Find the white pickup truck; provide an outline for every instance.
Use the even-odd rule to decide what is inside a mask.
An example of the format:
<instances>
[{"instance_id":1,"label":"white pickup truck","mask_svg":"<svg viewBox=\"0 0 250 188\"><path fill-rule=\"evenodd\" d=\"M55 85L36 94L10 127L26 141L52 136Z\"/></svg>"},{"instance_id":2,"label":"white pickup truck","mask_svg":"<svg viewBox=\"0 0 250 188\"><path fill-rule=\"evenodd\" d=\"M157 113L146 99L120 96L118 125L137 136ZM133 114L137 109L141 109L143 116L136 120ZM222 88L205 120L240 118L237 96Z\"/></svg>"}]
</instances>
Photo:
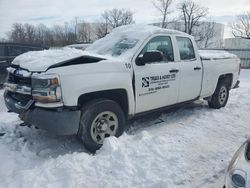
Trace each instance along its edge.
<instances>
[{"instance_id":1,"label":"white pickup truck","mask_svg":"<svg viewBox=\"0 0 250 188\"><path fill-rule=\"evenodd\" d=\"M196 44L193 37L178 31L162 29L154 26L136 25L118 27L110 34L94 43L84 51L74 49L52 50L47 50L40 52L30 52L17 57L8 69L9 74L7 83L5 83L5 103L9 110L18 114L24 122L60 135L72 135L77 134L82 140L86 148L93 152L100 148L105 138L111 136L120 136L123 132L126 119L154 110L170 107L199 99L206 99L210 107L218 109L226 105L230 89L237 87L239 83L240 62L237 57L226 52L212 51L198 51Z\"/></svg>"}]
</instances>

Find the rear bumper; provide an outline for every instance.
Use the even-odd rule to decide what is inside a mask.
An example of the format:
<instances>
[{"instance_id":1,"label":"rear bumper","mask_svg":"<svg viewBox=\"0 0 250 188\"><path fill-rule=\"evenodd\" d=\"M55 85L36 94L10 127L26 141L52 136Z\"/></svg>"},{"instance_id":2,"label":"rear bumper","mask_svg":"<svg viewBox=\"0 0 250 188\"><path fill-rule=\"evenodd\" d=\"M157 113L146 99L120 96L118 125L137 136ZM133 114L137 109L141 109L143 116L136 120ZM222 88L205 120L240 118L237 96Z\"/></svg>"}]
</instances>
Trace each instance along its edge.
<instances>
[{"instance_id":1,"label":"rear bumper","mask_svg":"<svg viewBox=\"0 0 250 188\"><path fill-rule=\"evenodd\" d=\"M80 115L80 111L78 110L71 110L64 108L56 109L50 109L50 110L42 108L33 107L30 105L29 109L24 109L26 108L21 109L17 107L19 106L18 102L9 95L8 96L8 92L5 92L4 97L7 108L12 111L19 114L20 119L24 121L26 123L31 124L37 127L58 135L73 135L77 134L79 127Z\"/></svg>"}]
</instances>

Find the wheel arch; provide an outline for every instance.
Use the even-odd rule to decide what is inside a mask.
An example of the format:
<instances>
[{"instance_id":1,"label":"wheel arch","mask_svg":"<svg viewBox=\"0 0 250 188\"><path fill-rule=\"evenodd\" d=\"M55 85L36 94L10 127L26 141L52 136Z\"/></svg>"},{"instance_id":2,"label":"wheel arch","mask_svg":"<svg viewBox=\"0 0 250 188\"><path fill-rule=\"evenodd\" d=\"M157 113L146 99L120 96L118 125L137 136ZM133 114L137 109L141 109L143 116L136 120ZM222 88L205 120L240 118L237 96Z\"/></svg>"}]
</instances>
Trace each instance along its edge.
<instances>
[{"instance_id":1,"label":"wheel arch","mask_svg":"<svg viewBox=\"0 0 250 188\"><path fill-rule=\"evenodd\" d=\"M100 99L102 98L112 100L118 103L122 109L125 115L125 117L128 117L129 111L129 104L127 91L124 89L114 89L110 90L105 90L93 92L88 93L80 95L77 102L78 106L82 106L88 102L89 102L95 99Z\"/></svg>"},{"instance_id":2,"label":"wheel arch","mask_svg":"<svg viewBox=\"0 0 250 188\"><path fill-rule=\"evenodd\" d=\"M233 88L232 87L233 81L233 74L231 73L226 74L220 75L217 83L218 86L219 82L224 81L225 80L229 89Z\"/></svg>"}]
</instances>

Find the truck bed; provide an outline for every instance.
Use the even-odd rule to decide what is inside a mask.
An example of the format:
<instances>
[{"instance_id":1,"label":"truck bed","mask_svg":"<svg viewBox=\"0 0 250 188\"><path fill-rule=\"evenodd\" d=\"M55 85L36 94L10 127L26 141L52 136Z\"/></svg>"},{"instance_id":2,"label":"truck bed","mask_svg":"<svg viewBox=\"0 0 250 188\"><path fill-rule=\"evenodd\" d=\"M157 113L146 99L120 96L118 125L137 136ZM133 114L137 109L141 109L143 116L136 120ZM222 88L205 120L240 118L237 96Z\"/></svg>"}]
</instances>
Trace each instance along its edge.
<instances>
[{"instance_id":1,"label":"truck bed","mask_svg":"<svg viewBox=\"0 0 250 188\"><path fill-rule=\"evenodd\" d=\"M226 51L222 50L199 50L199 52L201 59L206 60L224 59L237 59L237 56Z\"/></svg>"}]
</instances>

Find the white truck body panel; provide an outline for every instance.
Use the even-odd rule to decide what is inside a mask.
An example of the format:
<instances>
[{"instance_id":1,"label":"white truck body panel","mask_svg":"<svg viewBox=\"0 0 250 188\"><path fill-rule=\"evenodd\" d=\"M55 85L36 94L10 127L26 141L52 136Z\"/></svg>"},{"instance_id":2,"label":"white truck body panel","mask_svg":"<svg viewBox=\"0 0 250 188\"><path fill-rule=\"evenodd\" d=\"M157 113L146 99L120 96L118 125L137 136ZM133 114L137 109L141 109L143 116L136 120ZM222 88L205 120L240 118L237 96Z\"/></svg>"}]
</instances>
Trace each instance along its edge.
<instances>
[{"instance_id":1,"label":"white truck body panel","mask_svg":"<svg viewBox=\"0 0 250 188\"><path fill-rule=\"evenodd\" d=\"M134 114L134 110L135 106L134 101L132 86L132 76L133 72L128 69L127 70L124 62L119 62L110 60L106 60L101 62L92 64L78 65L66 67L61 67L53 69L48 70L48 73L55 73L60 75L63 97L63 103L67 106L77 106L79 97L84 94L89 93L100 91L110 90L115 89L125 89L127 93L128 97L129 105L129 114Z\"/></svg>"},{"instance_id":2,"label":"white truck body panel","mask_svg":"<svg viewBox=\"0 0 250 188\"><path fill-rule=\"evenodd\" d=\"M148 81L151 86L156 85L158 84L153 81L159 78L157 78L160 74L161 76L170 75L169 72L172 69L178 69L179 65L174 62L172 62L164 64L160 63L151 64L147 64L144 66L139 67L135 67L135 75L136 101L136 113L139 113L166 106L176 104L178 99L178 93L180 76L178 75L173 75L175 76L174 80L168 81L168 89L160 89L159 91L155 91L149 92L147 87L142 86L142 78L143 79L149 79L147 80L143 80L144 81Z\"/></svg>"},{"instance_id":3,"label":"white truck body panel","mask_svg":"<svg viewBox=\"0 0 250 188\"><path fill-rule=\"evenodd\" d=\"M239 67L240 61L241 60L233 58L235 59L226 59L206 60L202 60L203 66L203 77L202 88L200 96L202 98L210 96L213 94L216 88L218 82L218 78L222 75L229 74L233 74L233 78L231 87L233 87L236 83L239 78Z\"/></svg>"}]
</instances>

